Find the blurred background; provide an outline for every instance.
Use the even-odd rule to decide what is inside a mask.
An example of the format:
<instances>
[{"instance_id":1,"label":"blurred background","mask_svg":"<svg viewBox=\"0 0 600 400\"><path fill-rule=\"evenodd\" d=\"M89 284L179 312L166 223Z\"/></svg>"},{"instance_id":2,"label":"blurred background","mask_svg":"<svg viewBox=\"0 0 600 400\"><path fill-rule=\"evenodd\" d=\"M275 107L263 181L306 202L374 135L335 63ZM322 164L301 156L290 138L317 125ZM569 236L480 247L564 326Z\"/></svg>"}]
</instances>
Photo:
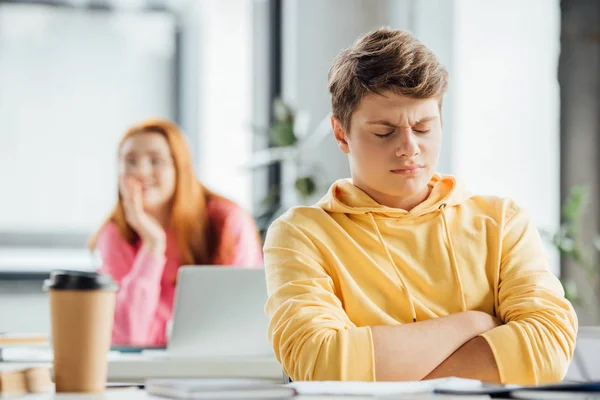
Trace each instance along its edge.
<instances>
[{"instance_id":1,"label":"blurred background","mask_svg":"<svg viewBox=\"0 0 600 400\"><path fill-rule=\"evenodd\" d=\"M86 242L106 217L117 196L116 147L127 127L151 116L175 120L186 133L199 179L210 189L228 197L253 213L262 232L288 206L315 203L334 180L350 176L346 158L338 149L328 128L329 100L326 77L332 59L365 32L383 26L410 30L439 56L450 72L450 89L444 101L444 147L438 171L458 175L474 193L510 196L530 211L544 236L553 272L560 275L571 299L577 303L582 325L597 323L600 312L597 297L599 207L600 49L600 2L591 0L89 0L1 1L0 7L0 331L47 332L49 316L41 282L52 268L95 268L97 261L86 248Z\"/></svg>"}]
</instances>

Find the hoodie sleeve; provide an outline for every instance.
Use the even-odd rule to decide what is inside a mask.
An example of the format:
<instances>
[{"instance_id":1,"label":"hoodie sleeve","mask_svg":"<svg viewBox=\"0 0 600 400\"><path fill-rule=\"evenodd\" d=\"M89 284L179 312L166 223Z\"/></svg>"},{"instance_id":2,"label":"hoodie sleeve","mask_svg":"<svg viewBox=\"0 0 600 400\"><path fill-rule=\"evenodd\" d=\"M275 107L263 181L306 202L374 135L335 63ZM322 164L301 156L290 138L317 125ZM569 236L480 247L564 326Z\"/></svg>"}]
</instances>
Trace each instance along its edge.
<instances>
[{"instance_id":1,"label":"hoodie sleeve","mask_svg":"<svg viewBox=\"0 0 600 400\"><path fill-rule=\"evenodd\" d=\"M278 360L282 365L285 373L293 380L350 380L375 381L373 346L370 327L357 327L351 322L335 292L334 283L316 246L303 232L284 219L279 219L269 228L264 249L265 257L265 265L269 298L265 308L270 319L269 330L269 337Z\"/></svg>"},{"instance_id":2,"label":"hoodie sleeve","mask_svg":"<svg viewBox=\"0 0 600 400\"><path fill-rule=\"evenodd\" d=\"M564 297L564 293L561 283L548 269L548 259L544 251L540 236L529 215L512 204L508 208L503 230L501 257L498 287L497 314L505 324L488 332L483 335L492 349L499 371L502 383L519 384L540 384L560 381L566 373L568 365L573 355L578 322L572 306Z\"/></svg>"},{"instance_id":3,"label":"hoodie sleeve","mask_svg":"<svg viewBox=\"0 0 600 400\"><path fill-rule=\"evenodd\" d=\"M155 316L160 298L160 284L166 260L164 256L157 256L141 250L136 253L134 249L121 235L116 226L109 223L98 236L97 245L102 261L102 266L99 271L110 275L119 285L116 301L112 337L112 343L119 345L150 345L165 344L164 330L156 329L155 322Z\"/></svg>"}]
</instances>

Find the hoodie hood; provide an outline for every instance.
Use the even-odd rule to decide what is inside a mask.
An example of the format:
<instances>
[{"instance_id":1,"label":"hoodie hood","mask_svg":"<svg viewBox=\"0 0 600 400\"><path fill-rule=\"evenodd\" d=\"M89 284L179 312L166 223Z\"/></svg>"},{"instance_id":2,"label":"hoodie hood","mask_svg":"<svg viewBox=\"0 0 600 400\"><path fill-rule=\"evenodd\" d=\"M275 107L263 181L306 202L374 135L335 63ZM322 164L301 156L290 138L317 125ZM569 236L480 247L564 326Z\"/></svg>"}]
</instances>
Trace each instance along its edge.
<instances>
[{"instance_id":1,"label":"hoodie hood","mask_svg":"<svg viewBox=\"0 0 600 400\"><path fill-rule=\"evenodd\" d=\"M342 179L335 182L324 197L318 202L318 206L328 212L350 214L372 214L390 217L399 217L408 215L419 216L438 210L442 206L449 207L458 205L471 197L464 187L454 176L434 174L428 184L432 189L428 198L410 211L385 206L378 203L362 190L352 184L351 179Z\"/></svg>"},{"instance_id":2,"label":"hoodie hood","mask_svg":"<svg viewBox=\"0 0 600 400\"><path fill-rule=\"evenodd\" d=\"M469 195L454 177L448 175L444 176L435 173L428 184L431 189L429 197L410 211L380 205L362 190L358 188L348 179L340 180L333 184L329 192L317 205L329 213L342 213L348 215L365 215L370 219L373 230L382 249L406 294L412 316L413 322L417 322L417 315L414 297L409 288L392 255L389 247L376 220L375 216L398 219L402 217L417 216L434 213L440 216L441 223L439 232L448 254L449 262L456 284L457 296L460 300L461 311L466 311L466 301L455 250L445 212L446 208L458 205L470 197Z\"/></svg>"}]
</instances>

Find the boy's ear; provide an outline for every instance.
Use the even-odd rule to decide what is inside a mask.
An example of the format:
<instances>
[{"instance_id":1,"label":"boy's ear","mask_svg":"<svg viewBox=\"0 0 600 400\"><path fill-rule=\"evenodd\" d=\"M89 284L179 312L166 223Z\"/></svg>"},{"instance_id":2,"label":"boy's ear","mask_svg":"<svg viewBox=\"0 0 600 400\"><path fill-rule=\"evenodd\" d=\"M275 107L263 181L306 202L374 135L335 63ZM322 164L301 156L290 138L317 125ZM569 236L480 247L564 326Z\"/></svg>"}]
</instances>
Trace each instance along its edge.
<instances>
[{"instance_id":1,"label":"boy's ear","mask_svg":"<svg viewBox=\"0 0 600 400\"><path fill-rule=\"evenodd\" d=\"M334 116L331 116L331 123L334 137L340 149L343 153L347 154L349 153L349 149L346 132L340 120Z\"/></svg>"}]
</instances>

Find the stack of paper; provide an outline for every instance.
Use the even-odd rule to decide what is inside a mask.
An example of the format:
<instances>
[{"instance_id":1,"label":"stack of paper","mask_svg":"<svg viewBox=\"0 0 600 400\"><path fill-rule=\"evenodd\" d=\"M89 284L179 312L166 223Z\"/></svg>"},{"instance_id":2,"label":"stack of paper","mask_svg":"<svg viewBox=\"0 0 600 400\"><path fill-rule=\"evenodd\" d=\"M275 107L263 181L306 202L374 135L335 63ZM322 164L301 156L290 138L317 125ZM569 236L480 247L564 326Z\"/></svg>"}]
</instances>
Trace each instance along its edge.
<instances>
[{"instance_id":1,"label":"stack of paper","mask_svg":"<svg viewBox=\"0 0 600 400\"><path fill-rule=\"evenodd\" d=\"M260 399L283 399L295 396L295 391L291 388L265 381L249 379L152 379L147 381L145 387L147 392L151 395L177 399Z\"/></svg>"},{"instance_id":2,"label":"stack of paper","mask_svg":"<svg viewBox=\"0 0 600 400\"><path fill-rule=\"evenodd\" d=\"M294 388L299 395L312 396L344 396L348 395L365 396L385 396L403 394L430 393L437 389L445 388L443 389L468 390L481 388L482 384L479 380L475 380L456 378L444 378L432 380L403 382L341 382L337 381L305 382L294 382L287 385L288 386Z\"/></svg>"},{"instance_id":3,"label":"stack of paper","mask_svg":"<svg viewBox=\"0 0 600 400\"><path fill-rule=\"evenodd\" d=\"M48 336L44 334L16 334L0 333L0 347L21 346L25 345L29 346L34 345L48 345Z\"/></svg>"},{"instance_id":4,"label":"stack of paper","mask_svg":"<svg viewBox=\"0 0 600 400\"><path fill-rule=\"evenodd\" d=\"M21 353L25 351L29 351L33 348L38 349L44 349L49 348L49 340L47 335L41 334L14 334L0 333L0 361L8 361L13 353Z\"/></svg>"}]
</instances>

